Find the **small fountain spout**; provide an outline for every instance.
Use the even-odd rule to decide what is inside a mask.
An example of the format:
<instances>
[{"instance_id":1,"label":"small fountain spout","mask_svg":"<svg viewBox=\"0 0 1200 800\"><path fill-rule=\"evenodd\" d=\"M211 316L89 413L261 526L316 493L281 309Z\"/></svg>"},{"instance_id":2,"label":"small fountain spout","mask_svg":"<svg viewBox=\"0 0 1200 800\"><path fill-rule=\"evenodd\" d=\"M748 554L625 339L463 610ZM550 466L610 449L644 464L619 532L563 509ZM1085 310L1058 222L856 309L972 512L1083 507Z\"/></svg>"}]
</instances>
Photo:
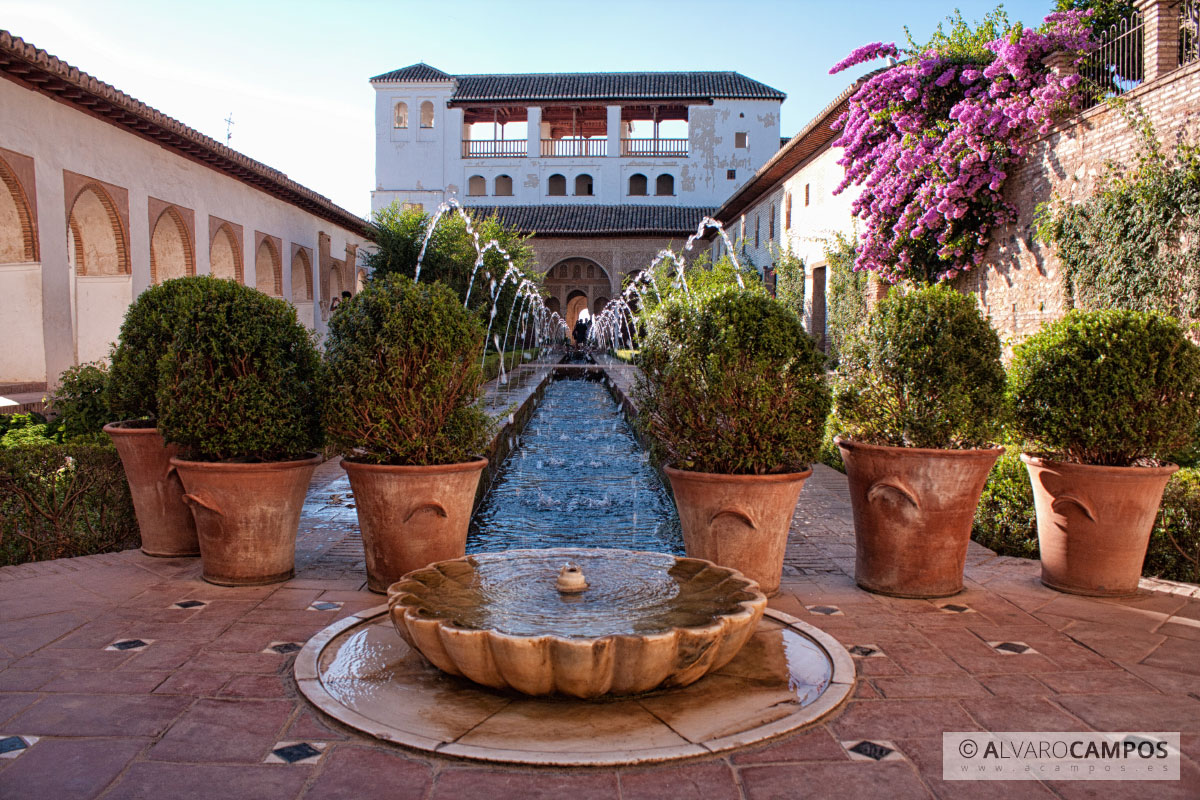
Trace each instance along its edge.
<instances>
[{"instance_id":1,"label":"small fountain spout","mask_svg":"<svg viewBox=\"0 0 1200 800\"><path fill-rule=\"evenodd\" d=\"M558 575L556 582L556 587L559 592L565 594L576 594L585 591L589 585L586 581L582 571L579 566L567 563L563 566Z\"/></svg>"}]
</instances>

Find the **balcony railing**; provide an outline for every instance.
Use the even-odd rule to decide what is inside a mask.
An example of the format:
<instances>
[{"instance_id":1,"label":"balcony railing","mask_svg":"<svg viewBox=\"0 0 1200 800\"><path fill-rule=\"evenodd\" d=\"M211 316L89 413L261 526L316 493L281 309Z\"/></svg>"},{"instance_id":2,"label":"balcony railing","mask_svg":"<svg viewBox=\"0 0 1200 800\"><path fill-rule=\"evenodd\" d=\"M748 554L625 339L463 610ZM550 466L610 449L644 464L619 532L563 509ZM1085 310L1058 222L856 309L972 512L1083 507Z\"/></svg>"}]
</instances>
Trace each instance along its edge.
<instances>
[{"instance_id":1,"label":"balcony railing","mask_svg":"<svg viewBox=\"0 0 1200 800\"><path fill-rule=\"evenodd\" d=\"M528 145L527 139L516 139L506 140L466 140L462 141L463 149L463 158L472 158L511 157L523 158L527 155Z\"/></svg>"},{"instance_id":2,"label":"balcony railing","mask_svg":"<svg viewBox=\"0 0 1200 800\"><path fill-rule=\"evenodd\" d=\"M621 144L623 156L646 157L687 157L689 150L689 140L685 138L622 138Z\"/></svg>"},{"instance_id":3,"label":"balcony railing","mask_svg":"<svg viewBox=\"0 0 1200 800\"><path fill-rule=\"evenodd\" d=\"M607 138L578 139L562 138L558 139L541 139L541 157L602 157L607 155Z\"/></svg>"}]
</instances>

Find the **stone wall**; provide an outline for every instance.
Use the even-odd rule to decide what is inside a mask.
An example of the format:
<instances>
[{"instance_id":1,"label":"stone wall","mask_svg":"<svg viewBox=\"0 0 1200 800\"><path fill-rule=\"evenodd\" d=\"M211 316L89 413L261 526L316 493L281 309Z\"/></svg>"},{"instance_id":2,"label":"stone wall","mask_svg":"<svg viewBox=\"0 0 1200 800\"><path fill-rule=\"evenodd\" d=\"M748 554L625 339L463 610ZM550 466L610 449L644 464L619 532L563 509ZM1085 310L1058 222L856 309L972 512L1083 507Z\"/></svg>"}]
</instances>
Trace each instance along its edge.
<instances>
[{"instance_id":1,"label":"stone wall","mask_svg":"<svg viewBox=\"0 0 1200 800\"><path fill-rule=\"evenodd\" d=\"M1052 249L1034 239L1034 223L1037 206L1056 197L1072 203L1082 202L1090 195L1109 162L1130 163L1136 157L1138 138L1124 114L1114 106L1101 105L1075 117L1035 142L1025 160L1007 181L1006 196L1019 210L1018 220L997 232L987 251L984 265L962 276L955 284L964 291L977 292L982 306L1007 344L1012 345L1036 331L1044 322L1059 318L1066 311L1059 262ZM1151 120L1159 138L1169 149L1178 141L1200 142L1200 62L1195 62L1141 86L1124 96L1128 103L1141 108Z\"/></svg>"}]
</instances>

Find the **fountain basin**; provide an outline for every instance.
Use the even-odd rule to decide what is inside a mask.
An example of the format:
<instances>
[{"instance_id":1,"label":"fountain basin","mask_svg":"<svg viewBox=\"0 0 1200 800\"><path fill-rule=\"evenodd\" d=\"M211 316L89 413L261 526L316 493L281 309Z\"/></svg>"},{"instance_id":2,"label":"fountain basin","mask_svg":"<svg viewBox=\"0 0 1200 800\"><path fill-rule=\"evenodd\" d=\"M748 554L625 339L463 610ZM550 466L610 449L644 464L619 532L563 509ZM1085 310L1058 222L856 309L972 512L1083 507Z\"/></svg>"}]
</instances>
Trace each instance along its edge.
<instances>
[{"instance_id":1,"label":"fountain basin","mask_svg":"<svg viewBox=\"0 0 1200 800\"><path fill-rule=\"evenodd\" d=\"M658 688L686 686L729 663L756 631L768 601L755 583L735 570L698 559L629 550L552 549L480 554L436 563L411 573L388 589L391 622L406 642L442 671L488 687L534 695L562 694L578 698L638 694ZM568 562L580 566L589 588L577 594L561 594L555 586L561 567Z\"/></svg>"}]
</instances>

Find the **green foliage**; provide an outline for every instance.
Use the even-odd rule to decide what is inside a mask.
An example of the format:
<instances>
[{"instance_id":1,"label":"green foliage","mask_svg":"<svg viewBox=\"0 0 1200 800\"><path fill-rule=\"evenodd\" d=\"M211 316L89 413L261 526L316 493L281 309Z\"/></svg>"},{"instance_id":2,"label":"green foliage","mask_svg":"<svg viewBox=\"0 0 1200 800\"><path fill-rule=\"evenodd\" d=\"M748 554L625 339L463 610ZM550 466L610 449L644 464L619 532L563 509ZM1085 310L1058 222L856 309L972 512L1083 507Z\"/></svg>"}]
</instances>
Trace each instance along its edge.
<instances>
[{"instance_id":1,"label":"green foliage","mask_svg":"<svg viewBox=\"0 0 1200 800\"><path fill-rule=\"evenodd\" d=\"M502 255L493 249L485 253L483 266L475 273L477 254L472 236L458 213L450 212L442 217L428 242L420 273L420 282L439 282L448 286L462 302L474 271L474 282L471 289L470 307L486 325L493 306L488 272L498 283L509 268ZM426 230L432 216L416 209L403 209L397 201L373 215L376 226L376 251L363 253L362 261L375 279L394 274L414 277ZM482 246L493 240L499 243L524 278L539 286L543 276L534 266L536 258L527 236L503 224L494 214L485 218L472 211L472 224ZM496 314L491 330L502 336L511 314L517 289L511 278L502 289L496 303ZM494 342L488 342L487 347L494 347Z\"/></svg>"},{"instance_id":2,"label":"green foliage","mask_svg":"<svg viewBox=\"0 0 1200 800\"><path fill-rule=\"evenodd\" d=\"M1079 205L1060 201L1038 208L1037 237L1052 246L1061 260L1065 295L1076 307L1084 309L1115 308L1142 311L1159 311L1190 322L1200 318L1200 147L1180 144L1168 155L1155 135L1152 124L1145 115L1130 111L1129 118L1139 138L1139 152L1131 165L1110 164L1091 196Z\"/></svg>"},{"instance_id":3,"label":"green foliage","mask_svg":"<svg viewBox=\"0 0 1200 800\"><path fill-rule=\"evenodd\" d=\"M159 429L167 441L178 443L188 459L205 461L282 461L302 458L321 446L320 360L311 334L297 319L295 309L286 302L228 280L200 277L192 278L199 290L194 304L180 309L175 335L160 362L157 396Z\"/></svg>"},{"instance_id":4,"label":"green foliage","mask_svg":"<svg viewBox=\"0 0 1200 800\"><path fill-rule=\"evenodd\" d=\"M128 488L118 455L113 447L74 443L66 445L47 443L43 446L0 449L0 566L51 559L117 551L138 546L139 533Z\"/></svg>"},{"instance_id":5,"label":"green foliage","mask_svg":"<svg viewBox=\"0 0 1200 800\"><path fill-rule=\"evenodd\" d=\"M855 244L857 237L838 232L824 242L824 250L827 266L826 350L831 362L835 365L840 362L842 353L850 341L858 336L868 316L867 295L871 273L864 270L855 271L854 266L857 255Z\"/></svg>"},{"instance_id":6,"label":"green foliage","mask_svg":"<svg viewBox=\"0 0 1200 800\"><path fill-rule=\"evenodd\" d=\"M714 262L710 253L704 252L687 264L684 273L684 283L678 280L678 263L671 259L665 259L653 269L654 284L648 287L643 283L644 301L639 310L638 316L643 325L651 324L652 317L660 305L670 300L696 305L701 304L713 297L728 290L742 290L766 296L767 292L757 271L742 264L741 270L728 254L722 256ZM655 295L654 285L662 294ZM742 280L742 287L738 283L739 275Z\"/></svg>"},{"instance_id":7,"label":"green foliage","mask_svg":"<svg viewBox=\"0 0 1200 800\"><path fill-rule=\"evenodd\" d=\"M967 21L958 9L937 27L927 42L921 43L914 40L911 31L905 27L908 43L907 50L912 53L919 54L932 50L949 60L965 63L989 64L994 59L994 52L985 47L987 43L1002 37L1011 37L1022 28L1020 23L1012 23L1001 5L973 24Z\"/></svg>"},{"instance_id":8,"label":"green foliage","mask_svg":"<svg viewBox=\"0 0 1200 800\"><path fill-rule=\"evenodd\" d=\"M1037 528L1031 483L1025 465L1019 460L1020 448L1009 446L993 466L976 510L972 534L972 539L1002 555L1030 558L1038 558Z\"/></svg>"},{"instance_id":9,"label":"green foliage","mask_svg":"<svg viewBox=\"0 0 1200 800\"><path fill-rule=\"evenodd\" d=\"M789 246L776 253L774 264L776 276L776 287L775 296L787 308L800 319L804 319L806 294L805 290L806 266L804 260L793 253Z\"/></svg>"},{"instance_id":10,"label":"green foliage","mask_svg":"<svg viewBox=\"0 0 1200 800\"><path fill-rule=\"evenodd\" d=\"M1143 571L1144 575L1200 584L1200 469L1182 469L1174 475L1167 485L1151 538Z\"/></svg>"},{"instance_id":11,"label":"green foliage","mask_svg":"<svg viewBox=\"0 0 1200 800\"><path fill-rule=\"evenodd\" d=\"M180 317L202 297L209 277L186 277L167 281L144 290L127 309L121 328L118 343L113 351L107 397L113 415L111 421L158 417L157 394L160 361L173 338L176 324Z\"/></svg>"},{"instance_id":12,"label":"green foliage","mask_svg":"<svg viewBox=\"0 0 1200 800\"><path fill-rule=\"evenodd\" d=\"M1055 11L1062 12L1075 10L1084 11L1092 10L1092 16L1090 22L1094 35L1098 37L1118 22L1131 16L1134 10L1134 4L1128 0L1056 0Z\"/></svg>"},{"instance_id":13,"label":"green foliage","mask_svg":"<svg viewBox=\"0 0 1200 800\"><path fill-rule=\"evenodd\" d=\"M37 413L27 413L23 414L0 415L0 449L8 449L25 446L37 446L62 443L62 424L57 420L48 422L45 416Z\"/></svg>"},{"instance_id":14,"label":"green foliage","mask_svg":"<svg viewBox=\"0 0 1200 800\"><path fill-rule=\"evenodd\" d=\"M1128 466L1145 459L1160 460L1190 445L1200 417L1200 350L1186 339L1177 321L1153 312L1109 311L1071 311L1062 319L1046 325L1016 349L1009 373L1009 391L1012 403L1014 428L1025 440L1028 448L1057 460L1099 465Z\"/></svg>"},{"instance_id":15,"label":"green foliage","mask_svg":"<svg viewBox=\"0 0 1200 800\"><path fill-rule=\"evenodd\" d=\"M929 448L971 448L991 445L998 433L1002 415L1005 382L999 338L970 295L964 295L943 284L915 290L907 294L893 291L875 309L864 332L844 354L835 391L836 412L847 434L856 440L877 445Z\"/></svg>"},{"instance_id":16,"label":"green foliage","mask_svg":"<svg viewBox=\"0 0 1200 800\"><path fill-rule=\"evenodd\" d=\"M652 320L638 357L641 368L634 391L640 409L638 423L653 442L657 455L677 468L703 472L734 474L788 473L804 470L817 456L831 397L824 379L824 358L793 313L761 291L726 289L705 299L677 296L661 305Z\"/></svg>"},{"instance_id":17,"label":"green foliage","mask_svg":"<svg viewBox=\"0 0 1200 800\"><path fill-rule=\"evenodd\" d=\"M482 377L480 362L483 349L484 328L448 287L438 284L416 284L400 274L374 279L361 293L342 303L332 320L325 350L328 384L326 418L330 444L344 456L370 463L401 465L434 465L466 462L481 453L494 427L491 418L477 404Z\"/></svg>"},{"instance_id":18,"label":"green foliage","mask_svg":"<svg viewBox=\"0 0 1200 800\"><path fill-rule=\"evenodd\" d=\"M110 376L108 365L103 360L70 367L60 375L58 385L50 399L50 405L56 414L61 430L61 440L67 440L94 434L101 434L103 426L114 419L107 398L107 389Z\"/></svg>"},{"instance_id":19,"label":"green foliage","mask_svg":"<svg viewBox=\"0 0 1200 800\"><path fill-rule=\"evenodd\" d=\"M510 348L506 353L504 362L506 374L528 360L535 358L539 354L539 349L518 349L514 350ZM486 382L496 379L500 373L500 357L498 352L490 352L483 359L482 381Z\"/></svg>"},{"instance_id":20,"label":"green foliage","mask_svg":"<svg viewBox=\"0 0 1200 800\"><path fill-rule=\"evenodd\" d=\"M830 413L827 417L818 458L820 462L844 474L846 470L840 449L834 441L837 436L841 435L843 426L834 413Z\"/></svg>"}]
</instances>

